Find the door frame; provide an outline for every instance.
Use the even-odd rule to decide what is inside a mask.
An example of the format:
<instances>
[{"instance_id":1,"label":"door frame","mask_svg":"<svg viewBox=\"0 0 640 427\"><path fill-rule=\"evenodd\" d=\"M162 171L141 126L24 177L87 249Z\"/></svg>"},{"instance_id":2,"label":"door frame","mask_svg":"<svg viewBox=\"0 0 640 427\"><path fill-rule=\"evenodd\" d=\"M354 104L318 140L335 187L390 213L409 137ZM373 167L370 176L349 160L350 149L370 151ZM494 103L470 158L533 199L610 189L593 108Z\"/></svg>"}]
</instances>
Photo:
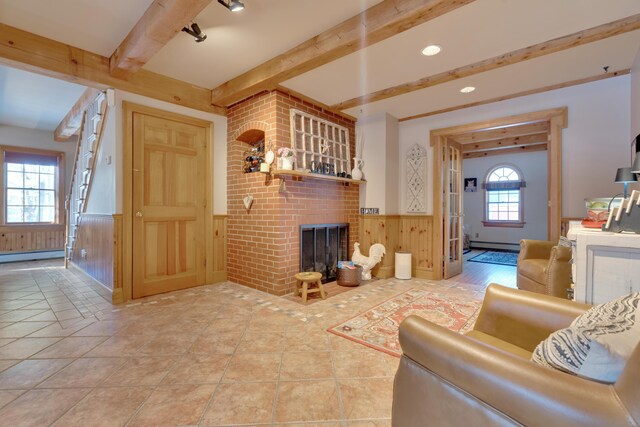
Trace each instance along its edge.
<instances>
[{"instance_id":1,"label":"door frame","mask_svg":"<svg viewBox=\"0 0 640 427\"><path fill-rule=\"evenodd\" d=\"M123 174L122 225L123 229L122 238L122 284L123 300L128 301L133 299L133 214L133 113L139 113L205 128L205 236L209 236L205 240L205 283L213 283L213 241L212 188L213 184L212 179L213 160L212 155L212 137L213 123L208 121L129 102L123 100L122 104L123 116Z\"/></svg>"},{"instance_id":2,"label":"door frame","mask_svg":"<svg viewBox=\"0 0 640 427\"><path fill-rule=\"evenodd\" d=\"M432 237L434 262L433 267L433 279L438 280L443 278L443 262L444 238L442 225L443 217L443 208L442 193L444 178L444 171L442 167L443 152L447 138L453 138L457 135L470 132L530 123L543 122L549 122L547 153L548 219L548 239L555 242L560 238L562 203L562 129L567 128L567 107L560 107L551 109L511 116L490 120L445 128L430 130L430 143L433 150L433 233Z\"/></svg>"}]
</instances>

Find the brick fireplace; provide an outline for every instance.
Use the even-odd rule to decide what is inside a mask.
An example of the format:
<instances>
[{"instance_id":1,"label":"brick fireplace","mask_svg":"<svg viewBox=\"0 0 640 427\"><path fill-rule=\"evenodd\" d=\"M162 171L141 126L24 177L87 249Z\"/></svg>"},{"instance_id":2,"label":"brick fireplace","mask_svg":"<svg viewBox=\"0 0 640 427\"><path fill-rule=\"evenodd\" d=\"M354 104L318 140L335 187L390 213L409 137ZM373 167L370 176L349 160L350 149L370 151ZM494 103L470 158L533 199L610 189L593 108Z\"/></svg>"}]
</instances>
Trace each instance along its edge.
<instances>
[{"instance_id":1,"label":"brick fireplace","mask_svg":"<svg viewBox=\"0 0 640 427\"><path fill-rule=\"evenodd\" d=\"M247 150L263 138L266 142L270 141L277 147L290 147L290 109L294 108L346 127L349 131L351 157L355 157L355 122L291 95L277 90L258 94L230 107L228 111L228 149L227 160L228 220L227 224L228 258L228 280L276 295L283 295L293 291L295 284L294 274L300 271L300 226L312 224L349 223L349 247L351 251L359 236L359 187L352 184L308 178L286 177L286 192L280 192L280 178L259 172L243 173ZM243 198L248 195L253 196L253 203L250 209L245 208Z\"/></svg>"}]
</instances>

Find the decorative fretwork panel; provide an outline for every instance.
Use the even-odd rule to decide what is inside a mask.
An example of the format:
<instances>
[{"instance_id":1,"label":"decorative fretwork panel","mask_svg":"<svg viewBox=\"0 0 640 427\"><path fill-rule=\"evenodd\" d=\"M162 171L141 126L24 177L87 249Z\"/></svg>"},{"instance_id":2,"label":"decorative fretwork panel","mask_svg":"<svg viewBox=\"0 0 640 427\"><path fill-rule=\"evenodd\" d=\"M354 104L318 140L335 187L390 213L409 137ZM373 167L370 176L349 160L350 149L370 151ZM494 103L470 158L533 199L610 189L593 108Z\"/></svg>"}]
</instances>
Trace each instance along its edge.
<instances>
[{"instance_id":1,"label":"decorative fretwork panel","mask_svg":"<svg viewBox=\"0 0 640 427\"><path fill-rule=\"evenodd\" d=\"M350 174L350 152L349 133L347 128L330 122L295 109L291 109L291 130L292 140L291 144L296 154L296 167L303 169L311 169L311 161L333 164L337 173L345 172Z\"/></svg>"},{"instance_id":2,"label":"decorative fretwork panel","mask_svg":"<svg viewBox=\"0 0 640 427\"><path fill-rule=\"evenodd\" d=\"M425 148L417 144L407 153L407 212L418 213L422 213L426 212L426 194L427 172L427 152Z\"/></svg>"}]
</instances>

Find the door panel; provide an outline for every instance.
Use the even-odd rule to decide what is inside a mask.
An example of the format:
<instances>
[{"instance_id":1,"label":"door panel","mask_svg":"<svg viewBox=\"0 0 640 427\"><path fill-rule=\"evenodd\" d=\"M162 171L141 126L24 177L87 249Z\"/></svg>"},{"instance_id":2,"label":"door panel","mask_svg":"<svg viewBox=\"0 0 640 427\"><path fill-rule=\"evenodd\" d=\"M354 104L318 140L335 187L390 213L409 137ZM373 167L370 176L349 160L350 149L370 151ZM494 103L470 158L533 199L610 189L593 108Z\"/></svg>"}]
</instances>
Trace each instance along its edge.
<instances>
[{"instance_id":1,"label":"door panel","mask_svg":"<svg viewBox=\"0 0 640 427\"><path fill-rule=\"evenodd\" d=\"M133 118L133 297L136 298L205 284L205 220L206 132L205 128L135 112Z\"/></svg>"},{"instance_id":2,"label":"door panel","mask_svg":"<svg viewBox=\"0 0 640 427\"><path fill-rule=\"evenodd\" d=\"M444 278L449 278L462 272L463 258L463 247L462 224L463 211L462 202L462 148L460 144L448 139L444 146L443 154L443 165L444 181L443 190L444 210L443 214L444 242L444 252L443 256L444 272Z\"/></svg>"}]
</instances>

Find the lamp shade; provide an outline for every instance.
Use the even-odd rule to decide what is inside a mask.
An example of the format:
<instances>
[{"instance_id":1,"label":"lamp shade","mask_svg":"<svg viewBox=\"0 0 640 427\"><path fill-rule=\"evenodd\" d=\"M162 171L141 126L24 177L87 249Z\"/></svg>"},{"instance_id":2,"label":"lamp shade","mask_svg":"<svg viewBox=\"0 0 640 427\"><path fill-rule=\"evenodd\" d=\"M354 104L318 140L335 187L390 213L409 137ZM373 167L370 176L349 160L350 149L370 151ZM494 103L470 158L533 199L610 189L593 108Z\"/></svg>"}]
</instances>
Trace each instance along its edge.
<instances>
[{"instance_id":1,"label":"lamp shade","mask_svg":"<svg viewBox=\"0 0 640 427\"><path fill-rule=\"evenodd\" d=\"M637 179L635 175L632 171L632 168L628 167L624 167L622 168L618 168L616 173L615 182L618 183L624 183L637 182Z\"/></svg>"},{"instance_id":2,"label":"lamp shade","mask_svg":"<svg viewBox=\"0 0 640 427\"><path fill-rule=\"evenodd\" d=\"M633 164L631 168L631 172L634 173L640 173L640 155L636 154Z\"/></svg>"}]
</instances>

